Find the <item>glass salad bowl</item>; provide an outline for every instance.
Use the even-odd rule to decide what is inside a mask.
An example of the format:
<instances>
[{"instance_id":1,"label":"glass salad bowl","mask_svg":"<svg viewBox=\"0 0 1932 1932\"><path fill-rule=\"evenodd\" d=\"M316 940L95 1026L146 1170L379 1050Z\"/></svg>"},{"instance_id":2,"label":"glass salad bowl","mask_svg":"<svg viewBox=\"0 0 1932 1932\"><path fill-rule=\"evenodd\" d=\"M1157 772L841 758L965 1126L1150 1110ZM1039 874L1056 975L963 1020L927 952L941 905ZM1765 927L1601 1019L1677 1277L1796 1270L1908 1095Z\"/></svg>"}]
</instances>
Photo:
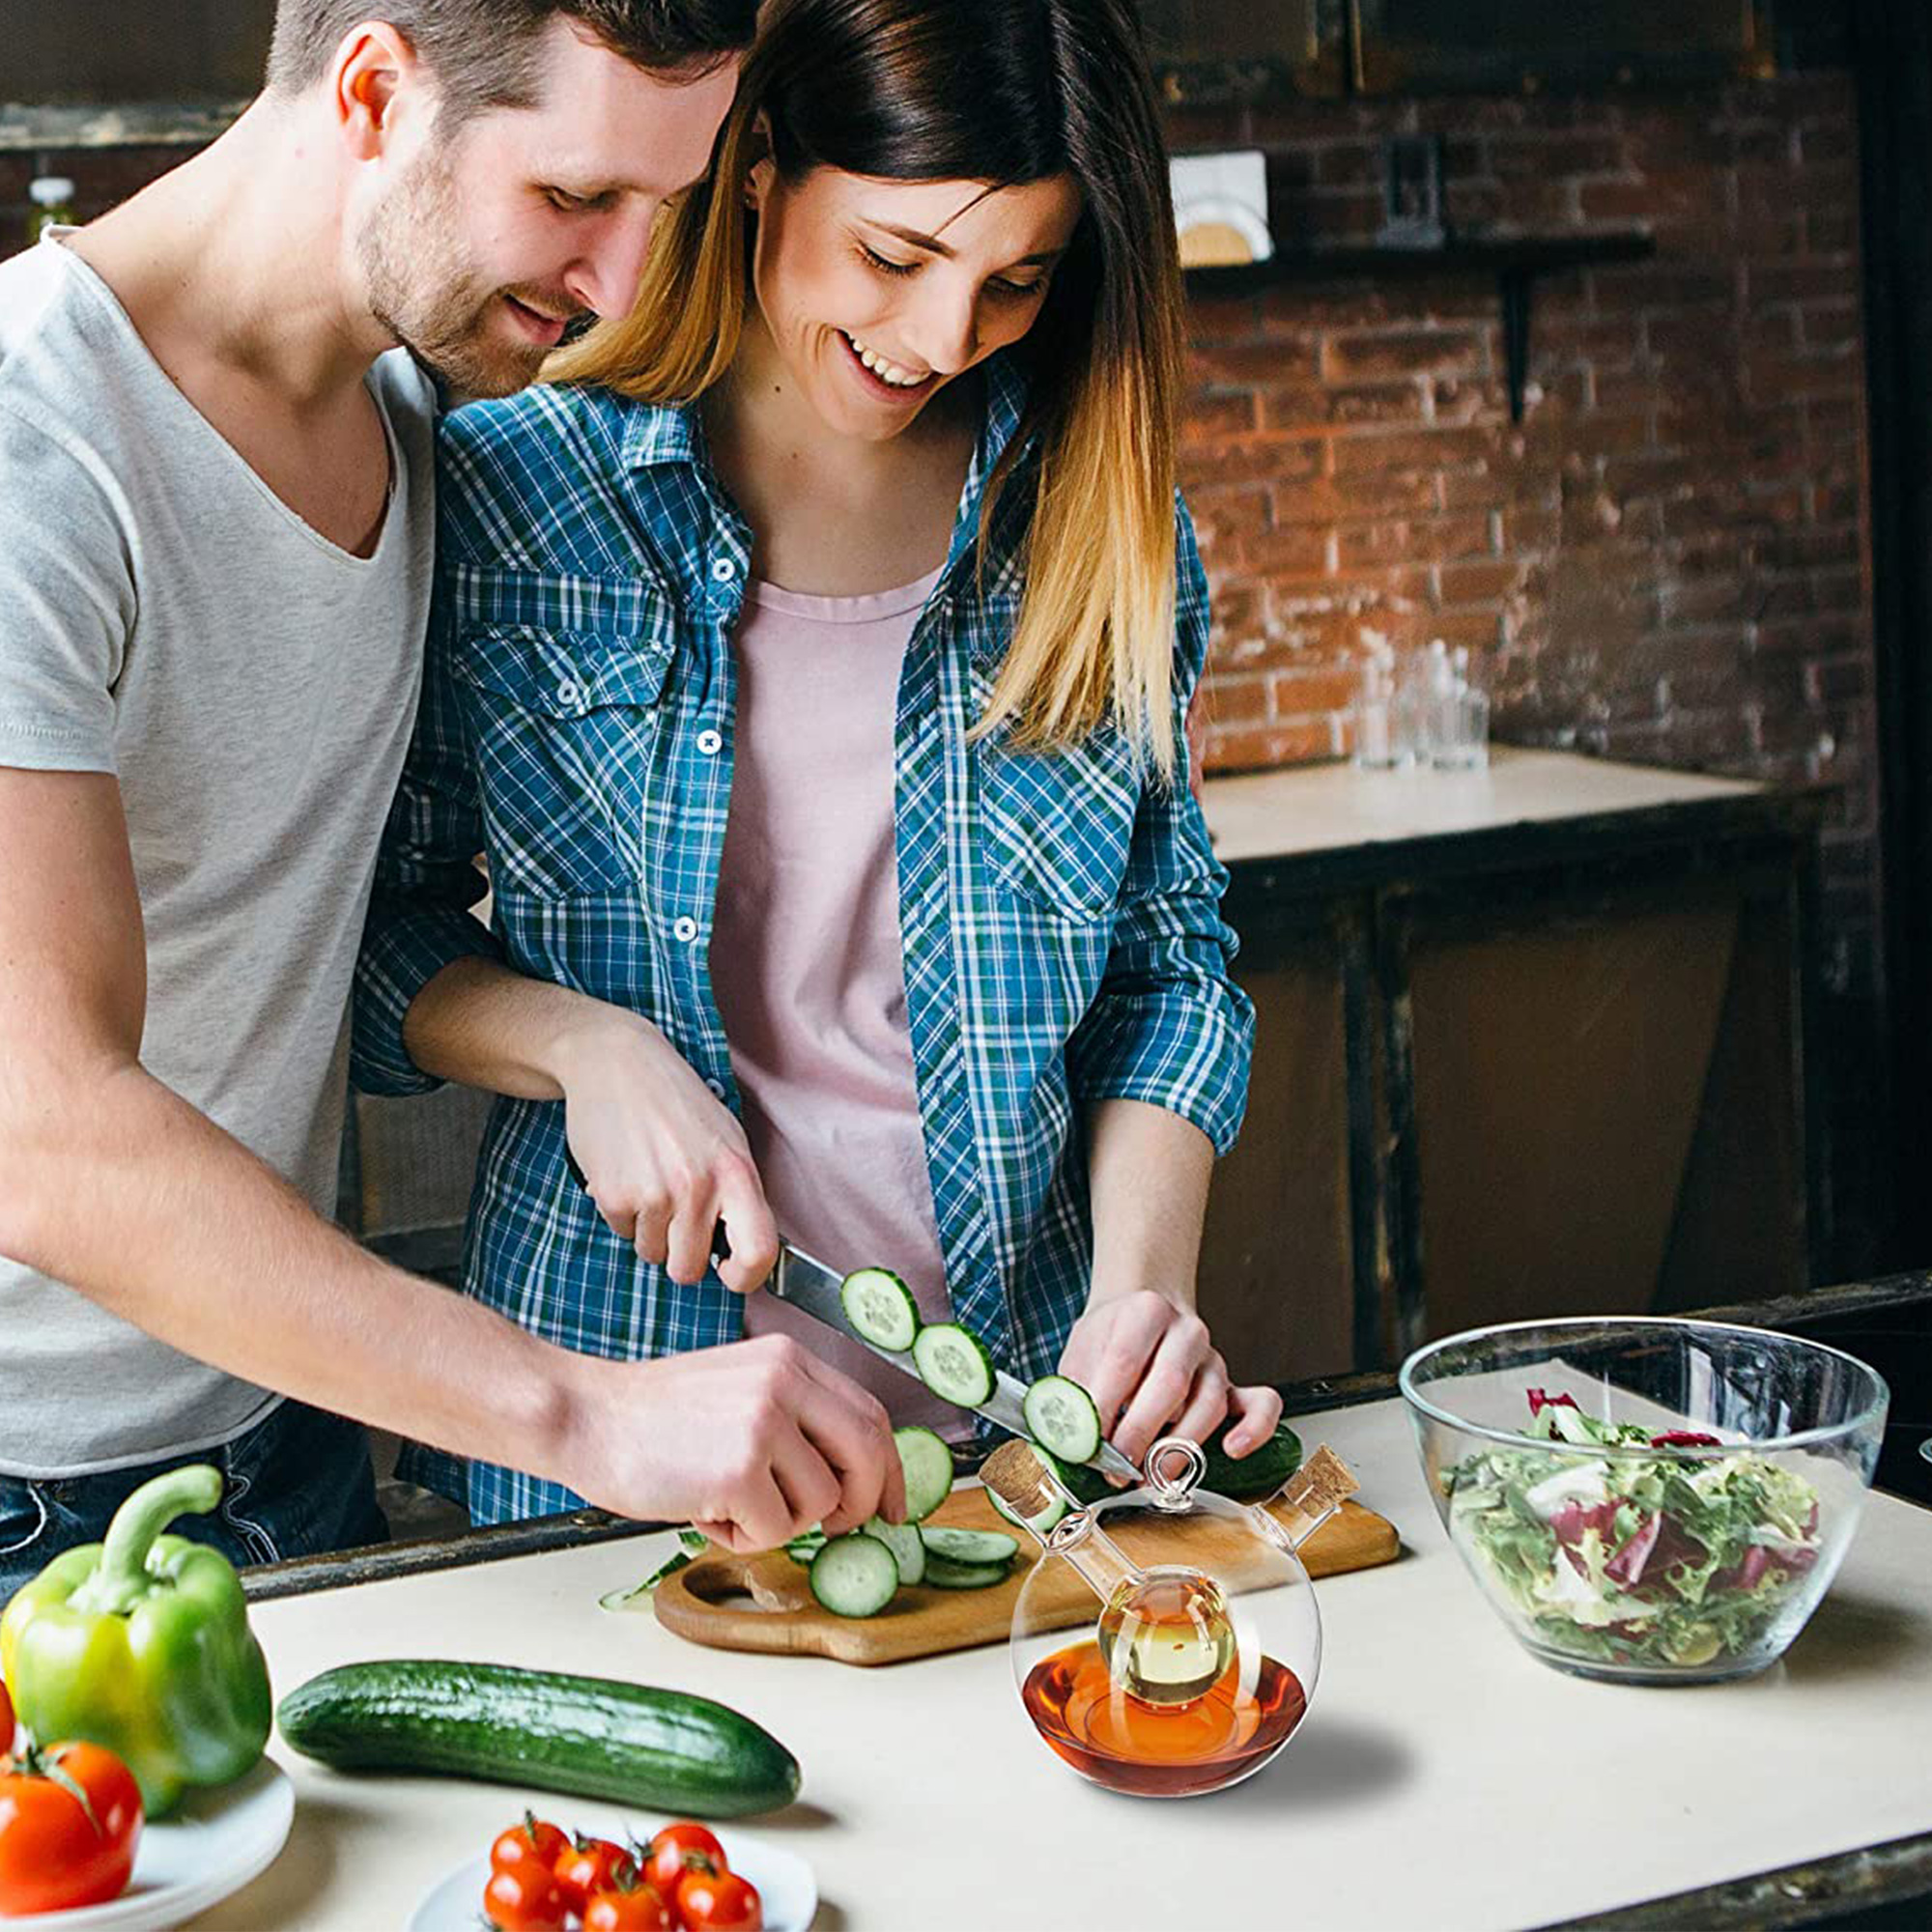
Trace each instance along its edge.
<instances>
[{"instance_id":1,"label":"glass salad bowl","mask_svg":"<svg viewBox=\"0 0 1932 1932\"><path fill-rule=\"evenodd\" d=\"M1471 1576L1520 1643L1544 1662L1585 1677L1642 1684L1722 1681L1762 1670L1781 1655L1820 1603L1852 1539L1879 1454L1889 1393L1881 1377L1855 1358L1809 1341L1754 1329L1677 1319L1572 1319L1507 1325L1452 1336L1417 1350L1404 1365L1399 1378L1436 1511Z\"/></svg>"}]
</instances>

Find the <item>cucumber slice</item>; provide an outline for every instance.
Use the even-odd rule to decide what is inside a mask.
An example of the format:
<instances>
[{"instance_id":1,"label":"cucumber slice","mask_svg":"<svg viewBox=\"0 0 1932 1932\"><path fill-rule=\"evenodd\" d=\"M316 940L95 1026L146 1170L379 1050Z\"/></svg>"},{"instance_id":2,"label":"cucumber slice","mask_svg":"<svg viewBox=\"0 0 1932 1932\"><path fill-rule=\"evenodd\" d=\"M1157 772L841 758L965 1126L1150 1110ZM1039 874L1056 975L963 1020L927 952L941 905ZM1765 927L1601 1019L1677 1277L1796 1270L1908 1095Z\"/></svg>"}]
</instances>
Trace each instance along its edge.
<instances>
[{"instance_id":1,"label":"cucumber slice","mask_svg":"<svg viewBox=\"0 0 1932 1932\"><path fill-rule=\"evenodd\" d=\"M1017 1556L1019 1547L1016 1539L998 1532L980 1531L945 1526L933 1526L921 1529L918 1533L927 1552L958 1564L984 1565L1009 1564Z\"/></svg>"},{"instance_id":2,"label":"cucumber slice","mask_svg":"<svg viewBox=\"0 0 1932 1932\"><path fill-rule=\"evenodd\" d=\"M861 1531L830 1540L813 1560L810 1572L810 1588L816 1601L835 1615L860 1619L876 1614L890 1604L899 1585L899 1575L891 1548L874 1537Z\"/></svg>"},{"instance_id":3,"label":"cucumber slice","mask_svg":"<svg viewBox=\"0 0 1932 1932\"><path fill-rule=\"evenodd\" d=\"M645 1607L659 1583L669 1576L690 1565L694 1560L693 1553L680 1548L637 1585L615 1589L601 1596L598 1601L600 1608L610 1611L622 1611Z\"/></svg>"},{"instance_id":4,"label":"cucumber slice","mask_svg":"<svg viewBox=\"0 0 1932 1932\"><path fill-rule=\"evenodd\" d=\"M883 1268L865 1268L845 1276L840 1293L842 1307L853 1331L871 1345L898 1353L911 1349L923 1325L915 1299L902 1279Z\"/></svg>"},{"instance_id":5,"label":"cucumber slice","mask_svg":"<svg viewBox=\"0 0 1932 1932\"><path fill-rule=\"evenodd\" d=\"M687 1526L678 1531L679 1548L639 1583L606 1593L598 1599L601 1609L620 1611L646 1606L657 1586L663 1579L688 1566L708 1547L708 1539L695 1528Z\"/></svg>"},{"instance_id":6,"label":"cucumber slice","mask_svg":"<svg viewBox=\"0 0 1932 1932\"><path fill-rule=\"evenodd\" d=\"M903 1470L909 1521L919 1522L939 1507L951 1492L954 1474L952 1453L943 1440L929 1429L917 1426L898 1429L894 1434Z\"/></svg>"},{"instance_id":7,"label":"cucumber slice","mask_svg":"<svg viewBox=\"0 0 1932 1932\"><path fill-rule=\"evenodd\" d=\"M993 1363L981 1341L959 1323L948 1322L923 1326L913 1344L914 1362L926 1384L944 1400L971 1409L990 1399L995 1385Z\"/></svg>"},{"instance_id":8,"label":"cucumber slice","mask_svg":"<svg viewBox=\"0 0 1932 1932\"><path fill-rule=\"evenodd\" d=\"M901 1585L911 1586L919 1584L924 1577L928 1551L920 1531L914 1524L893 1524L875 1517L864 1525L864 1533L885 1544L894 1556Z\"/></svg>"},{"instance_id":9,"label":"cucumber slice","mask_svg":"<svg viewBox=\"0 0 1932 1932\"><path fill-rule=\"evenodd\" d=\"M1027 1389L1022 1405L1023 1416L1035 1441L1064 1461L1084 1463L1098 1453L1103 1438L1097 1408L1088 1391L1069 1378L1056 1375L1037 1379Z\"/></svg>"},{"instance_id":10,"label":"cucumber slice","mask_svg":"<svg viewBox=\"0 0 1932 1932\"><path fill-rule=\"evenodd\" d=\"M993 1587L1005 1581L1010 1571L1010 1565L1006 1563L992 1564L959 1563L928 1551L924 1580L928 1586L941 1589L969 1590Z\"/></svg>"},{"instance_id":11,"label":"cucumber slice","mask_svg":"<svg viewBox=\"0 0 1932 1932\"><path fill-rule=\"evenodd\" d=\"M821 1530L813 1530L789 1540L783 1547L786 1554L803 1567L809 1569L818 1553L829 1540Z\"/></svg>"}]
</instances>

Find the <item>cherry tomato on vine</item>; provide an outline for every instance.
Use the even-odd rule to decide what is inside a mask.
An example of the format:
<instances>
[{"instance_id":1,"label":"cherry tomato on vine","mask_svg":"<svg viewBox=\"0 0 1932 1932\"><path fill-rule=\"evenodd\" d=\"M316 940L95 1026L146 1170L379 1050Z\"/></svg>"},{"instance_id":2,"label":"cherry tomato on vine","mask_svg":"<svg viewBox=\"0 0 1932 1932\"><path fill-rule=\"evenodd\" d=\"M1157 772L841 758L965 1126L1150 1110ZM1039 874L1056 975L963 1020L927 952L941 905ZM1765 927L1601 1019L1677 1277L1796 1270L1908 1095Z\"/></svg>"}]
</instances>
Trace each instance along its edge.
<instances>
[{"instance_id":1,"label":"cherry tomato on vine","mask_svg":"<svg viewBox=\"0 0 1932 1932\"><path fill-rule=\"evenodd\" d=\"M563 1932L569 1916L564 1896L554 1873L532 1862L527 1865L494 1871L486 1888L482 1906L486 1919L500 1932Z\"/></svg>"},{"instance_id":2,"label":"cherry tomato on vine","mask_svg":"<svg viewBox=\"0 0 1932 1932\"><path fill-rule=\"evenodd\" d=\"M693 1865L679 1882L676 1901L678 1914L686 1932L762 1932L763 1920L760 1895L745 1879L729 1872L709 1871Z\"/></svg>"},{"instance_id":3,"label":"cherry tomato on vine","mask_svg":"<svg viewBox=\"0 0 1932 1932\"><path fill-rule=\"evenodd\" d=\"M60 1743L0 1761L0 1914L25 1914L104 1903L118 1897L128 1884L144 1818L138 1785L127 1765L112 1752L89 1743Z\"/></svg>"},{"instance_id":4,"label":"cherry tomato on vine","mask_svg":"<svg viewBox=\"0 0 1932 1932\"><path fill-rule=\"evenodd\" d=\"M526 1813L523 1823L500 1833L492 1846L491 1861L493 1871L510 1870L532 1864L554 1871L558 1860L570 1845L570 1838L558 1826Z\"/></svg>"}]
</instances>

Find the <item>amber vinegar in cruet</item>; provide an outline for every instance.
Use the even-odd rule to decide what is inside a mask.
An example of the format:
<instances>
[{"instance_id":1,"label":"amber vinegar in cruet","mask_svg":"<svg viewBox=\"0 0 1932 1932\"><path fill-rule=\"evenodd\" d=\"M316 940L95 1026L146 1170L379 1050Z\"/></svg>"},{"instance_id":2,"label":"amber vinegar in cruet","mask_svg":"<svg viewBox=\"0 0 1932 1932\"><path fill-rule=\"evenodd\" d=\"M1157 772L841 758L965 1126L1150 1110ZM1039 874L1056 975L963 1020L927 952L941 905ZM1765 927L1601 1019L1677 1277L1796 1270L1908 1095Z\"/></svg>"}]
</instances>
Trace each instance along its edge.
<instances>
[{"instance_id":1,"label":"amber vinegar in cruet","mask_svg":"<svg viewBox=\"0 0 1932 1932\"><path fill-rule=\"evenodd\" d=\"M1053 1654L1035 1666L1022 1688L1023 1703L1044 1742L1074 1770L1105 1786L1136 1795L1177 1797L1214 1790L1237 1780L1276 1752L1298 1725L1307 1706L1304 1690L1293 1671L1269 1659L1261 1659L1252 1690L1240 1686L1235 1665L1202 1697L1180 1706L1150 1706L1122 1690L1093 1640L1085 1640Z\"/></svg>"},{"instance_id":2,"label":"amber vinegar in cruet","mask_svg":"<svg viewBox=\"0 0 1932 1932\"><path fill-rule=\"evenodd\" d=\"M1023 1703L1045 1742L1075 1770L1111 1787L1142 1795L1177 1796L1219 1788L1269 1757L1300 1721L1306 1698L1293 1673L1267 1657L1245 1670L1220 1584L1199 1571L1160 1567L1122 1581L1111 1594L1091 1639L1070 1644L1036 1664L1021 1688Z\"/></svg>"}]
</instances>

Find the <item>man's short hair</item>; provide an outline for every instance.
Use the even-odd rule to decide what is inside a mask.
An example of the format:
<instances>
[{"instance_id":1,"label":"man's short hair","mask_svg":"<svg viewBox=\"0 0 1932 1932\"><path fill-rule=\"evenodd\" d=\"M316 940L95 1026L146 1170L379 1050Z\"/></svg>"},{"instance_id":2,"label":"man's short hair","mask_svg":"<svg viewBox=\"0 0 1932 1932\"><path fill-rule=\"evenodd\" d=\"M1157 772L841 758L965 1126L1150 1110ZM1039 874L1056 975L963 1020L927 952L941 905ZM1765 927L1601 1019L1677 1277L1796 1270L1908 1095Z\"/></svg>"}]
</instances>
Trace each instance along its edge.
<instances>
[{"instance_id":1,"label":"man's short hair","mask_svg":"<svg viewBox=\"0 0 1932 1932\"><path fill-rule=\"evenodd\" d=\"M553 16L570 20L628 61L652 71L674 72L707 69L749 45L754 34L758 0L278 0L267 84L277 94L298 93L321 80L344 36L360 21L384 19L404 35L437 80L450 121L485 108L533 105L540 85L539 43Z\"/></svg>"}]
</instances>

